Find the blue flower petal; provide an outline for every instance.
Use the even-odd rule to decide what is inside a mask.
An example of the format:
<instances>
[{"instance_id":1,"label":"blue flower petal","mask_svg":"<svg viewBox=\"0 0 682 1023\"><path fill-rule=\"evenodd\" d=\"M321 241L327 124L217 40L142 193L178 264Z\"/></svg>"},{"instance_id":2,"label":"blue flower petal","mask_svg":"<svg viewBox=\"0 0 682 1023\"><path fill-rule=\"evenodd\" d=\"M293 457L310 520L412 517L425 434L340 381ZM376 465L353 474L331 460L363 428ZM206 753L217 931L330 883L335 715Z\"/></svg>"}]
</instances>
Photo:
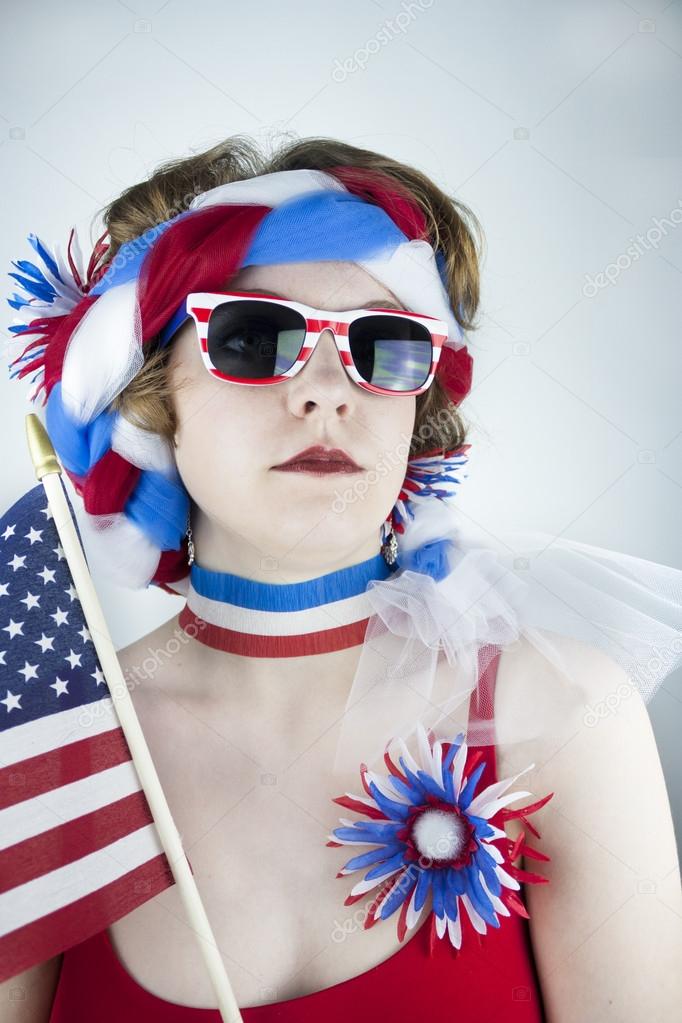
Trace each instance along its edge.
<instances>
[{"instance_id":1,"label":"blue flower petal","mask_svg":"<svg viewBox=\"0 0 682 1023\"><path fill-rule=\"evenodd\" d=\"M431 775L421 769L418 773L419 779L421 783L428 793L439 799L444 800L446 799L446 793L443 787L436 782Z\"/></svg>"},{"instance_id":2,"label":"blue flower petal","mask_svg":"<svg viewBox=\"0 0 682 1023\"><path fill-rule=\"evenodd\" d=\"M444 907L445 885L445 869L433 869L432 891L433 907L437 917L442 918L445 911Z\"/></svg>"},{"instance_id":3,"label":"blue flower petal","mask_svg":"<svg viewBox=\"0 0 682 1023\"><path fill-rule=\"evenodd\" d=\"M48 283L43 272L31 262L27 260L16 260L11 263L24 273L41 283L46 284Z\"/></svg>"},{"instance_id":4,"label":"blue flower petal","mask_svg":"<svg viewBox=\"0 0 682 1023\"><path fill-rule=\"evenodd\" d=\"M28 237L29 242L53 275L56 278L63 282L56 262L44 244L35 234L31 233Z\"/></svg>"},{"instance_id":5,"label":"blue flower petal","mask_svg":"<svg viewBox=\"0 0 682 1023\"><path fill-rule=\"evenodd\" d=\"M495 862L488 852L481 848L474 854L473 859L481 871L485 880L486 884L492 895L499 896L502 886L495 870Z\"/></svg>"},{"instance_id":6,"label":"blue flower petal","mask_svg":"<svg viewBox=\"0 0 682 1023\"><path fill-rule=\"evenodd\" d=\"M356 856L347 862L344 866L344 870L353 871L353 870L362 869L379 861L387 860L390 856L396 852L404 852L404 843L399 845L385 846Z\"/></svg>"},{"instance_id":7,"label":"blue flower petal","mask_svg":"<svg viewBox=\"0 0 682 1023\"><path fill-rule=\"evenodd\" d=\"M432 870L419 868L419 873L417 883L417 890L415 896L414 908L418 913L424 904L432 883Z\"/></svg>"},{"instance_id":8,"label":"blue flower petal","mask_svg":"<svg viewBox=\"0 0 682 1023\"><path fill-rule=\"evenodd\" d=\"M407 767L402 756L398 759L408 779L419 794L421 799L425 800L428 794L428 792L418 776Z\"/></svg>"},{"instance_id":9,"label":"blue flower petal","mask_svg":"<svg viewBox=\"0 0 682 1023\"><path fill-rule=\"evenodd\" d=\"M382 794L373 781L369 783L370 791L376 803L384 814L393 818L397 818L403 821L407 819L409 808L406 804L392 800Z\"/></svg>"},{"instance_id":10,"label":"blue flower petal","mask_svg":"<svg viewBox=\"0 0 682 1023\"><path fill-rule=\"evenodd\" d=\"M460 808L466 810L473 798L474 798L476 786L486 766L485 762L481 762L469 776L465 785L461 791L458 803Z\"/></svg>"},{"instance_id":11,"label":"blue flower petal","mask_svg":"<svg viewBox=\"0 0 682 1023\"><path fill-rule=\"evenodd\" d=\"M447 881L447 885L452 889L455 894L459 895L464 894L467 890L467 880L464 872L464 868L451 868L448 869Z\"/></svg>"},{"instance_id":12,"label":"blue flower petal","mask_svg":"<svg viewBox=\"0 0 682 1023\"><path fill-rule=\"evenodd\" d=\"M40 284L32 279L23 277L20 274L10 273L8 275L18 282L29 295L33 295L47 302L52 303L56 297L56 293L52 287L46 282Z\"/></svg>"},{"instance_id":13,"label":"blue flower petal","mask_svg":"<svg viewBox=\"0 0 682 1023\"><path fill-rule=\"evenodd\" d=\"M365 875L365 880L370 880L387 873L401 866L404 862L404 849L402 849L387 860L376 866Z\"/></svg>"},{"instance_id":14,"label":"blue flower petal","mask_svg":"<svg viewBox=\"0 0 682 1023\"><path fill-rule=\"evenodd\" d=\"M471 901L474 908L483 919L492 926L499 927L500 923L496 917L494 908L488 897L482 887L478 875L478 869L475 863L471 863L465 868L469 884L467 893Z\"/></svg>"},{"instance_id":15,"label":"blue flower petal","mask_svg":"<svg viewBox=\"0 0 682 1023\"><path fill-rule=\"evenodd\" d=\"M397 791L403 794L406 798L410 799L413 803L418 804L421 800L421 794L413 785L406 783L394 775L390 775L390 784L395 787Z\"/></svg>"},{"instance_id":16,"label":"blue flower petal","mask_svg":"<svg viewBox=\"0 0 682 1023\"><path fill-rule=\"evenodd\" d=\"M495 836L495 829L492 827L487 819L468 813L467 812L467 817L474 827L475 828L476 836L481 839Z\"/></svg>"},{"instance_id":17,"label":"blue flower petal","mask_svg":"<svg viewBox=\"0 0 682 1023\"><path fill-rule=\"evenodd\" d=\"M386 919L408 899L411 895L416 883L413 870L409 867L396 883L396 886L382 904L379 915L382 919Z\"/></svg>"},{"instance_id":18,"label":"blue flower petal","mask_svg":"<svg viewBox=\"0 0 682 1023\"><path fill-rule=\"evenodd\" d=\"M446 875L445 882L444 906L446 915L454 921L456 921L458 914L458 899L459 893L456 887L452 882L452 876L457 874L458 872L449 867Z\"/></svg>"},{"instance_id":19,"label":"blue flower petal","mask_svg":"<svg viewBox=\"0 0 682 1023\"><path fill-rule=\"evenodd\" d=\"M351 827L341 827L334 829L332 833L338 838L353 841L364 841L368 844L386 842L391 840L397 830L403 827L403 822L362 822L357 822Z\"/></svg>"}]
</instances>

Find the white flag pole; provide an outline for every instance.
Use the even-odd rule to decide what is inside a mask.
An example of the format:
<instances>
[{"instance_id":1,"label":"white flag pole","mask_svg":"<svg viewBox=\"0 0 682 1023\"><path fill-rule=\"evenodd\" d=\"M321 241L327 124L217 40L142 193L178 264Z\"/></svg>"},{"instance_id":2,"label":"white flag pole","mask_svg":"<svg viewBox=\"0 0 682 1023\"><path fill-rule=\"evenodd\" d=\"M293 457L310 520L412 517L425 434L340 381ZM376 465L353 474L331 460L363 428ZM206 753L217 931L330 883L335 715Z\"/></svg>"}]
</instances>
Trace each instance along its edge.
<instances>
[{"instance_id":1,"label":"white flag pole","mask_svg":"<svg viewBox=\"0 0 682 1023\"><path fill-rule=\"evenodd\" d=\"M242 1018L195 881L129 693L85 559L61 483L61 467L43 424L33 412L25 416L28 444L37 478L43 483L48 503L100 663L143 790L148 802L160 840L209 973L223 1023L244 1023Z\"/></svg>"}]
</instances>

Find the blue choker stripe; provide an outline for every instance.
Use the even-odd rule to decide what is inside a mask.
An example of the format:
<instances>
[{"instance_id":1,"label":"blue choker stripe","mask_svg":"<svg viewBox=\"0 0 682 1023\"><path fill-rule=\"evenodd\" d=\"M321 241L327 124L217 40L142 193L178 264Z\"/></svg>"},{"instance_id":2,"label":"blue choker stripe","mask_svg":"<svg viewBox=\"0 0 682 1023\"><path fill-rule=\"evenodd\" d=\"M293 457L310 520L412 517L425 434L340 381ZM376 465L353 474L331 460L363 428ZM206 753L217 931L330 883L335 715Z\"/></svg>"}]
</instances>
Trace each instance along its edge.
<instances>
[{"instance_id":1,"label":"blue choker stripe","mask_svg":"<svg viewBox=\"0 0 682 1023\"><path fill-rule=\"evenodd\" d=\"M235 574L202 568L195 561L190 568L190 581L196 592L206 598L256 610L271 611L295 611L309 609L364 593L370 580L385 580L393 571L380 553L363 562L299 583L272 584L251 580Z\"/></svg>"}]
</instances>

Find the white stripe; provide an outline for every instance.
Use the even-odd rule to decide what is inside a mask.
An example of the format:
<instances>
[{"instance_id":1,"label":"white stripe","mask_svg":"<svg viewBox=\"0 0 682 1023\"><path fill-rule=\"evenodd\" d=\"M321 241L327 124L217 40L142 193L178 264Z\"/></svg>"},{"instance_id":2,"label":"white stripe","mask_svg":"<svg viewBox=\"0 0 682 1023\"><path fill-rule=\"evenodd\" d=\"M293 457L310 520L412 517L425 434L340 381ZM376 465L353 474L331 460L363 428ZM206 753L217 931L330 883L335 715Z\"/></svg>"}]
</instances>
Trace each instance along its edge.
<instances>
[{"instance_id":1,"label":"white stripe","mask_svg":"<svg viewBox=\"0 0 682 1023\"><path fill-rule=\"evenodd\" d=\"M373 610L366 592L347 598L308 609L291 612L249 609L202 596L190 585L187 600L189 609L209 624L256 636L286 636L303 634L336 628L364 620L372 615Z\"/></svg>"},{"instance_id":2,"label":"white stripe","mask_svg":"<svg viewBox=\"0 0 682 1023\"><path fill-rule=\"evenodd\" d=\"M4 849L97 809L140 790L141 786L132 761L127 761L113 767L29 799L0 811L0 849Z\"/></svg>"},{"instance_id":3,"label":"white stripe","mask_svg":"<svg viewBox=\"0 0 682 1023\"><path fill-rule=\"evenodd\" d=\"M118 726L118 720L114 711L112 698L108 696L102 699L40 718L6 730L0 738L0 766L8 766L32 757L52 751L70 743L108 731Z\"/></svg>"},{"instance_id":4,"label":"white stripe","mask_svg":"<svg viewBox=\"0 0 682 1023\"><path fill-rule=\"evenodd\" d=\"M101 849L82 858L14 888L0 896L0 937L5 935L96 891L157 856L162 850L154 824L149 824Z\"/></svg>"},{"instance_id":5,"label":"white stripe","mask_svg":"<svg viewBox=\"0 0 682 1023\"><path fill-rule=\"evenodd\" d=\"M191 201L189 208L195 210L219 204L253 204L269 206L275 208L287 201L298 196L318 191L331 191L346 192L345 186L336 178L322 171L304 168L288 171L273 172L246 179L224 183L198 195Z\"/></svg>"}]
</instances>

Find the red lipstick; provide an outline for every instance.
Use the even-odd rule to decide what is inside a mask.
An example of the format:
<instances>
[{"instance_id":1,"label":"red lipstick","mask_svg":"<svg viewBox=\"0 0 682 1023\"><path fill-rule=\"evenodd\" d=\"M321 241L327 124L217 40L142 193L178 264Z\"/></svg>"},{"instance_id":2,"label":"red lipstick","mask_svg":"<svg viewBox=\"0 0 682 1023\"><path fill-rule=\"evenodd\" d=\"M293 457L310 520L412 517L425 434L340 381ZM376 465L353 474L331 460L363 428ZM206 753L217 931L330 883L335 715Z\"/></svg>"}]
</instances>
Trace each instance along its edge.
<instances>
[{"instance_id":1,"label":"red lipstick","mask_svg":"<svg viewBox=\"0 0 682 1023\"><path fill-rule=\"evenodd\" d=\"M362 469L344 450L336 448L332 449L317 445L302 450L284 462L271 467L276 470L294 472L304 472L316 475L326 475L332 473L357 473Z\"/></svg>"}]
</instances>

